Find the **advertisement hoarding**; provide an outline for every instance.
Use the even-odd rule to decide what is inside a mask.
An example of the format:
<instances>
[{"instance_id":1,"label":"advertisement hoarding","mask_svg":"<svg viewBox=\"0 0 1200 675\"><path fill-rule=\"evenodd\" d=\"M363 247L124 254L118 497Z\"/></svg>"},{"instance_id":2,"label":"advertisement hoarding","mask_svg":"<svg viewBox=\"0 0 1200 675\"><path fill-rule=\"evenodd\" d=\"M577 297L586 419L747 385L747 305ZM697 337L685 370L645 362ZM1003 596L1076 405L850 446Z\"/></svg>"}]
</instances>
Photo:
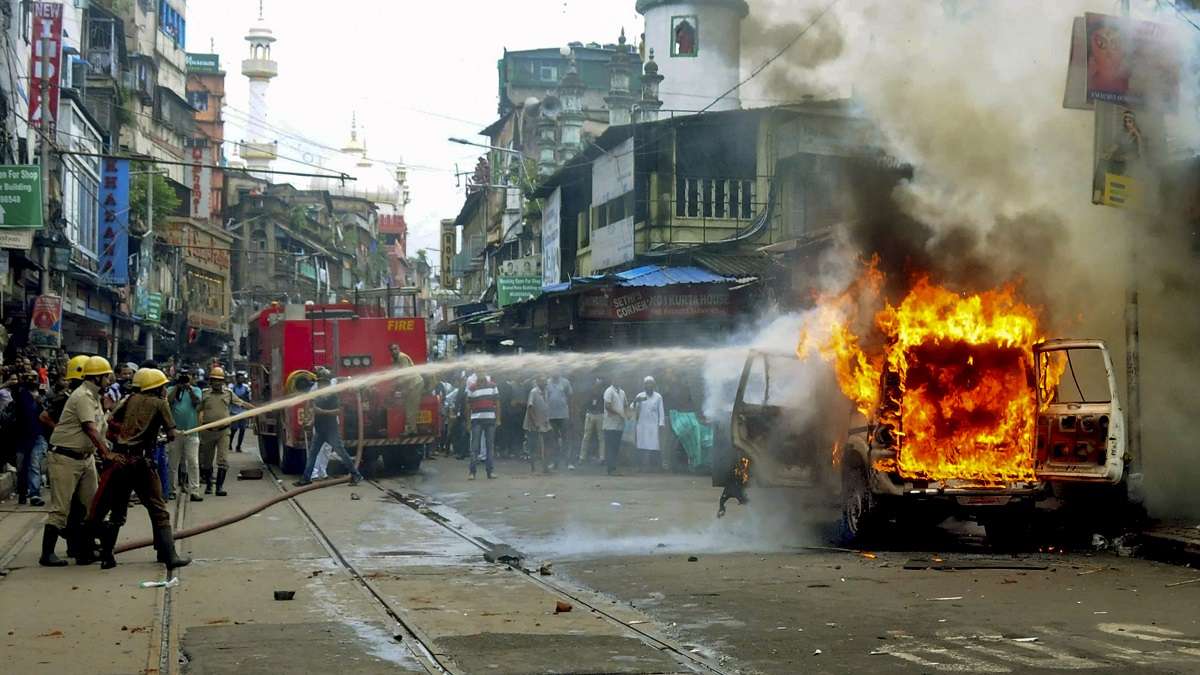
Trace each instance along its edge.
<instances>
[{"instance_id":1,"label":"advertisement hoarding","mask_svg":"<svg viewBox=\"0 0 1200 675\"><path fill-rule=\"evenodd\" d=\"M1165 145L1164 119L1162 115L1151 111L1135 110L1129 107L1102 101L1095 101L1095 135L1094 148L1093 203L1123 208L1153 208L1146 202L1158 193L1157 164L1162 161L1161 150Z\"/></svg>"},{"instance_id":2,"label":"advertisement hoarding","mask_svg":"<svg viewBox=\"0 0 1200 675\"><path fill-rule=\"evenodd\" d=\"M101 178L99 193L101 211L100 220L100 237L99 276L107 283L113 285L124 285L129 283L128 259L129 253L130 161L125 159L104 158L101 163Z\"/></svg>"},{"instance_id":3,"label":"advertisement hoarding","mask_svg":"<svg viewBox=\"0 0 1200 675\"><path fill-rule=\"evenodd\" d=\"M561 188L556 188L546 201L543 211L542 226L542 279L543 287L561 282L561 246L560 242L561 216Z\"/></svg>"},{"instance_id":4,"label":"advertisement hoarding","mask_svg":"<svg viewBox=\"0 0 1200 675\"><path fill-rule=\"evenodd\" d=\"M1175 29L1167 25L1099 14L1087 13L1085 17L1087 64L1087 101L1103 101L1136 107L1160 106L1175 107L1179 96L1181 61L1181 39Z\"/></svg>"},{"instance_id":5,"label":"advertisement hoarding","mask_svg":"<svg viewBox=\"0 0 1200 675\"><path fill-rule=\"evenodd\" d=\"M193 164L188 167L189 179L191 187L191 217L207 221L211 219L212 213L211 195L212 191L212 169L204 165L204 148L194 146L191 151Z\"/></svg>"},{"instance_id":6,"label":"advertisement hoarding","mask_svg":"<svg viewBox=\"0 0 1200 675\"><path fill-rule=\"evenodd\" d=\"M592 206L598 206L634 190L634 139L630 138L610 151L597 157L593 164L592 179Z\"/></svg>"},{"instance_id":7,"label":"advertisement hoarding","mask_svg":"<svg viewBox=\"0 0 1200 675\"><path fill-rule=\"evenodd\" d=\"M649 287L603 289L581 295L578 308L579 316L586 319L627 321L676 320L728 316L732 311L728 286L700 285L655 288Z\"/></svg>"},{"instance_id":8,"label":"advertisement hoarding","mask_svg":"<svg viewBox=\"0 0 1200 675\"><path fill-rule=\"evenodd\" d=\"M35 299L31 313L29 335L28 339L30 345L40 348L57 348L61 346L62 336L62 318L63 302L61 296L41 295Z\"/></svg>"},{"instance_id":9,"label":"advertisement hoarding","mask_svg":"<svg viewBox=\"0 0 1200 675\"><path fill-rule=\"evenodd\" d=\"M42 86L48 82L49 120L52 124L58 120L59 100L59 84L61 77L63 7L62 3L42 2L33 2L31 6L32 17L31 24L31 39L32 57L30 61L30 77L28 118L31 124L41 124L41 109Z\"/></svg>"},{"instance_id":10,"label":"advertisement hoarding","mask_svg":"<svg viewBox=\"0 0 1200 675\"><path fill-rule=\"evenodd\" d=\"M441 253L440 286L445 289L453 289L455 285L452 267L453 259L457 252L457 234L454 219L441 220Z\"/></svg>"}]
</instances>

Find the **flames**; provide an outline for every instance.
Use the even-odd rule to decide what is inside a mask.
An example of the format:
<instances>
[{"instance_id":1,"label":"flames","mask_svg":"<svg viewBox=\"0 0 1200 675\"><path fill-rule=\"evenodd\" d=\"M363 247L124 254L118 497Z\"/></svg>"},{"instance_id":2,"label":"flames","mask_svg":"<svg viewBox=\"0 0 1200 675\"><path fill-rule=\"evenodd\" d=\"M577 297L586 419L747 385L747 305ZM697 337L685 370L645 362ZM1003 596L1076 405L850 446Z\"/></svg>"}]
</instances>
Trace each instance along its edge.
<instances>
[{"instance_id":1,"label":"flames","mask_svg":"<svg viewBox=\"0 0 1200 675\"><path fill-rule=\"evenodd\" d=\"M881 300L882 277L873 264L840 296L821 298L796 351L802 359L816 351L833 364L841 390L878 429L876 440L894 446L895 457L877 461L877 468L897 471L905 480L954 481L991 485L1034 480L1034 452L1038 386L1046 390L1056 385L1061 368L1043 369L1041 382L1035 382L1032 347L1040 338L1037 312L1019 299L1014 285L972 294L961 294L919 278L898 305ZM872 315L866 307L884 307Z\"/></svg>"}]
</instances>

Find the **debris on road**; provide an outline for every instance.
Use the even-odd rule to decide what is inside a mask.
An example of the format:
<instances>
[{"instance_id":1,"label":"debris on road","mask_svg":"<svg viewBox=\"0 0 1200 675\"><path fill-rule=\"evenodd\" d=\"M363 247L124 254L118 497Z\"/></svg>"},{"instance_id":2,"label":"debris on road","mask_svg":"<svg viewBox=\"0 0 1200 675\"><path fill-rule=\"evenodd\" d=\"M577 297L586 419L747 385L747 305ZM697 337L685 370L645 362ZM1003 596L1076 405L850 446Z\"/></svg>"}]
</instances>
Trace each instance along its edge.
<instances>
[{"instance_id":1,"label":"debris on road","mask_svg":"<svg viewBox=\"0 0 1200 675\"><path fill-rule=\"evenodd\" d=\"M620 502L615 502L615 501L610 503L610 506L614 507L618 507L618 508L622 506Z\"/></svg>"},{"instance_id":2,"label":"debris on road","mask_svg":"<svg viewBox=\"0 0 1200 675\"><path fill-rule=\"evenodd\" d=\"M514 566L520 566L521 562L524 557L522 553L505 544L500 544L484 552L483 556L486 562L504 564Z\"/></svg>"},{"instance_id":3,"label":"debris on road","mask_svg":"<svg viewBox=\"0 0 1200 675\"><path fill-rule=\"evenodd\" d=\"M1192 584L1200 582L1200 576L1192 579L1171 583L1166 584L1165 587L1169 588Z\"/></svg>"},{"instance_id":4,"label":"debris on road","mask_svg":"<svg viewBox=\"0 0 1200 675\"><path fill-rule=\"evenodd\" d=\"M1040 639L1036 637L1026 637L1022 638L1014 638L1013 641L1020 643L1031 643L1036 642Z\"/></svg>"},{"instance_id":5,"label":"debris on road","mask_svg":"<svg viewBox=\"0 0 1200 675\"><path fill-rule=\"evenodd\" d=\"M552 563L548 562L541 565L538 570L539 574L543 576L549 576L553 574L552 567Z\"/></svg>"},{"instance_id":6,"label":"debris on road","mask_svg":"<svg viewBox=\"0 0 1200 675\"><path fill-rule=\"evenodd\" d=\"M813 655L816 656L820 655L824 652L820 649L815 649Z\"/></svg>"},{"instance_id":7,"label":"debris on road","mask_svg":"<svg viewBox=\"0 0 1200 675\"><path fill-rule=\"evenodd\" d=\"M174 577L168 581L147 581L139 583L139 587L144 589L155 588L171 588L177 586L179 583L178 577Z\"/></svg>"},{"instance_id":8,"label":"debris on road","mask_svg":"<svg viewBox=\"0 0 1200 675\"><path fill-rule=\"evenodd\" d=\"M931 600L938 601L954 601L963 600L963 596L949 596L945 597L940 597L934 598Z\"/></svg>"},{"instance_id":9,"label":"debris on road","mask_svg":"<svg viewBox=\"0 0 1200 675\"><path fill-rule=\"evenodd\" d=\"M864 552L860 554L863 558L870 559L877 559L878 556L876 554L868 552Z\"/></svg>"},{"instance_id":10,"label":"debris on road","mask_svg":"<svg viewBox=\"0 0 1200 675\"><path fill-rule=\"evenodd\" d=\"M240 470L237 479L240 480L261 480L264 476L263 470L260 468L248 468Z\"/></svg>"},{"instance_id":11,"label":"debris on road","mask_svg":"<svg viewBox=\"0 0 1200 675\"><path fill-rule=\"evenodd\" d=\"M274 599L277 601L289 601L293 599L295 595L296 591L292 590L274 590Z\"/></svg>"},{"instance_id":12,"label":"debris on road","mask_svg":"<svg viewBox=\"0 0 1200 675\"><path fill-rule=\"evenodd\" d=\"M958 570L1032 570L1036 571L1049 569L1049 564L1036 561L1011 558L968 558L948 560L937 557L927 559L918 558L909 560L904 566L904 570L923 570L927 569L947 571Z\"/></svg>"},{"instance_id":13,"label":"debris on road","mask_svg":"<svg viewBox=\"0 0 1200 675\"><path fill-rule=\"evenodd\" d=\"M689 556L687 560L689 561L687 562L696 562L700 559L696 556Z\"/></svg>"},{"instance_id":14,"label":"debris on road","mask_svg":"<svg viewBox=\"0 0 1200 675\"><path fill-rule=\"evenodd\" d=\"M357 493L351 493L350 495L350 499L354 501L356 501L361 500L361 496Z\"/></svg>"},{"instance_id":15,"label":"debris on road","mask_svg":"<svg viewBox=\"0 0 1200 675\"><path fill-rule=\"evenodd\" d=\"M555 614L572 612L573 606L571 603L565 601L560 600L556 601Z\"/></svg>"}]
</instances>

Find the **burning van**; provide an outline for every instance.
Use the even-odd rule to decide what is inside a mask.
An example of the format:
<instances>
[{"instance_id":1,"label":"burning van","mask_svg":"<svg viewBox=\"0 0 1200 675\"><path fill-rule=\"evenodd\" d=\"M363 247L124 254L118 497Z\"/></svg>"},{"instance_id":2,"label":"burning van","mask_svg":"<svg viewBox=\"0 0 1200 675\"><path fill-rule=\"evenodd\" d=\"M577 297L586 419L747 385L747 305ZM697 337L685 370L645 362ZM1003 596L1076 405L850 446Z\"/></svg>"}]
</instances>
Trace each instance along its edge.
<instances>
[{"instance_id":1,"label":"burning van","mask_svg":"<svg viewBox=\"0 0 1200 675\"><path fill-rule=\"evenodd\" d=\"M744 485L830 485L840 496L843 529L848 540L867 538L899 518L915 517L933 522L954 514L981 521L995 541L1011 538L1027 526L1037 508L1052 508L1071 501L1115 500L1126 469L1125 427L1111 358L1103 341L1046 339L1038 335L1036 313L1007 288L976 294L959 294L920 280L902 301L876 313L872 338L855 334L849 304L834 299L820 306L795 355L750 352L742 373L732 419L733 455L714 470L714 481L741 500ZM826 402L808 359L818 353L833 366L836 386L853 411Z\"/></svg>"}]
</instances>

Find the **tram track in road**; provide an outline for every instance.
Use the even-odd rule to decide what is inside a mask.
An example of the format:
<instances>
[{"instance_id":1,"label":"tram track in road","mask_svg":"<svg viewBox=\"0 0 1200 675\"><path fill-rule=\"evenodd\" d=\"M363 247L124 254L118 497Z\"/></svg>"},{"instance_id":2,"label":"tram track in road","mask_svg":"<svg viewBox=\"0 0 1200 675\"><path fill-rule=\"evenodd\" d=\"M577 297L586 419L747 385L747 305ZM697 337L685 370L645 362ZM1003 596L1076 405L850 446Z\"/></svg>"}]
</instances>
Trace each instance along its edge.
<instances>
[{"instance_id":1,"label":"tram track in road","mask_svg":"<svg viewBox=\"0 0 1200 675\"><path fill-rule=\"evenodd\" d=\"M296 498L287 500L304 521L333 560L347 571L351 576L396 624L393 634L402 637L403 643L416 661L428 672L452 675L463 672L450 660L437 654L432 640L419 629L403 617L402 612L392 605L384 595L338 547L302 504ZM283 492L287 492L275 468L264 463L264 467L269 473L278 489Z\"/></svg>"},{"instance_id":2,"label":"tram track in road","mask_svg":"<svg viewBox=\"0 0 1200 675\"><path fill-rule=\"evenodd\" d=\"M678 644L645 630L639 625L624 620L602 607L587 599L583 587L551 580L523 567L509 565L521 573L526 581L551 592L569 599L577 606L588 609L608 622L633 633L641 642L654 649L672 654L680 665L696 672L718 675L733 675L734 671L724 669L721 665L698 655ZM425 495L414 492L405 493L386 486L374 479L368 479L367 482L395 500L477 548L483 553L493 553L512 548L483 536L464 532L462 526L467 525L475 529L479 529L464 518L449 517L430 508L434 500Z\"/></svg>"}]
</instances>

